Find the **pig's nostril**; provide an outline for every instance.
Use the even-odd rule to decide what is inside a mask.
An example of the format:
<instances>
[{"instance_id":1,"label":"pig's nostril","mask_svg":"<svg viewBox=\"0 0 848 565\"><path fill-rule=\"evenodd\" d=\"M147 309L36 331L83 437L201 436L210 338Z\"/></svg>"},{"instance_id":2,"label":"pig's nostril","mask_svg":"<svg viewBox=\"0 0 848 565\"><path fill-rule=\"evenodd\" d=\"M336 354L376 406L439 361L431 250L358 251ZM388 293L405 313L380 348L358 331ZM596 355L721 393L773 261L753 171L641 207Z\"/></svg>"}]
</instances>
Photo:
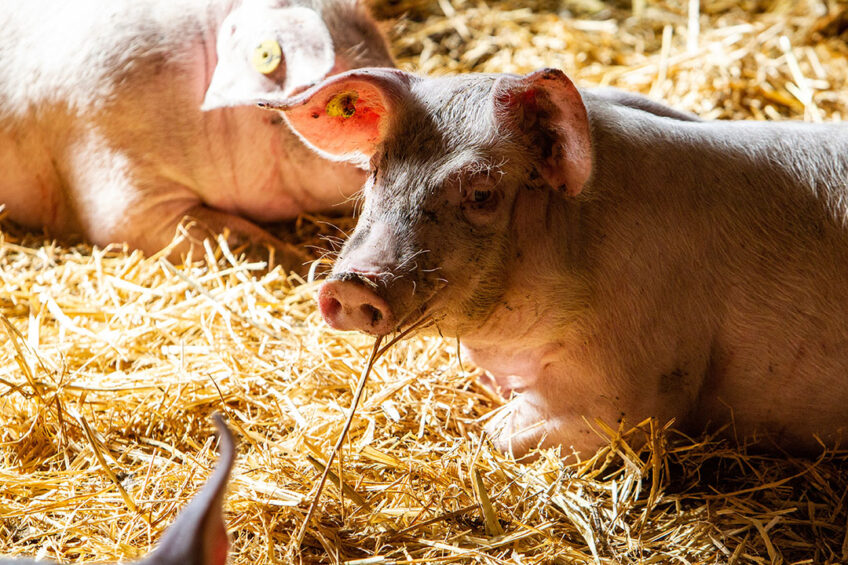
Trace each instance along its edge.
<instances>
[{"instance_id":1,"label":"pig's nostril","mask_svg":"<svg viewBox=\"0 0 848 565\"><path fill-rule=\"evenodd\" d=\"M319 307L322 315L327 323L332 327L339 330L357 330L376 335L382 335L389 331L395 323L391 308L386 301L362 283L358 282L335 279L324 283L318 292Z\"/></svg>"},{"instance_id":2,"label":"pig's nostril","mask_svg":"<svg viewBox=\"0 0 848 565\"><path fill-rule=\"evenodd\" d=\"M337 317L339 313L342 308L342 305L340 301L334 297L327 297L320 301L320 307L322 314L326 317L333 318Z\"/></svg>"},{"instance_id":3,"label":"pig's nostril","mask_svg":"<svg viewBox=\"0 0 848 565\"><path fill-rule=\"evenodd\" d=\"M370 320L370 324L373 326L380 322L383 318L383 313L377 308L369 304L364 304L360 306L360 311L362 312L366 319Z\"/></svg>"}]
</instances>

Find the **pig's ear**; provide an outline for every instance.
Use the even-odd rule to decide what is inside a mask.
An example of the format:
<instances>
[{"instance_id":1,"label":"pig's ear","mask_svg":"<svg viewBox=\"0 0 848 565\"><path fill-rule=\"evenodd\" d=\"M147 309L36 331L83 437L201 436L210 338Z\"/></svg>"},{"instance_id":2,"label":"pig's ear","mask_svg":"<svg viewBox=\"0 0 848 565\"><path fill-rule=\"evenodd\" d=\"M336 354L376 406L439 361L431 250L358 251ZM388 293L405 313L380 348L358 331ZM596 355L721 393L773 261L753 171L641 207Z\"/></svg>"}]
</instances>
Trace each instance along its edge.
<instances>
[{"instance_id":1,"label":"pig's ear","mask_svg":"<svg viewBox=\"0 0 848 565\"><path fill-rule=\"evenodd\" d=\"M175 521L168 529L156 549L142 562L146 565L225 565L228 553L229 543L222 512L223 500L229 476L235 457L235 446L233 437L219 414L213 417L219 434L219 458L215 469L205 485L189 504L184 508Z\"/></svg>"},{"instance_id":2,"label":"pig's ear","mask_svg":"<svg viewBox=\"0 0 848 565\"><path fill-rule=\"evenodd\" d=\"M542 148L543 154L539 172L550 185L570 196L578 195L589 178L592 168L592 155L591 138L586 109L579 93L570 79L561 71L554 69L545 69L520 77L503 77L497 80L492 88L497 123L506 122L507 126L520 129Z\"/></svg>"},{"instance_id":3,"label":"pig's ear","mask_svg":"<svg viewBox=\"0 0 848 565\"><path fill-rule=\"evenodd\" d=\"M315 83L325 77L336 63L332 39L320 15L312 9L301 7L266 7L247 3L229 14L219 29L216 48L218 60L201 106L202 110L255 104L258 100L279 94L286 95Z\"/></svg>"},{"instance_id":4,"label":"pig's ear","mask_svg":"<svg viewBox=\"0 0 848 565\"><path fill-rule=\"evenodd\" d=\"M392 69L368 69L352 71L330 78L312 89L290 99L262 101L260 107L281 110L291 128L309 145L330 159L353 162L364 167L386 134L396 101L408 87L411 75Z\"/></svg>"}]
</instances>

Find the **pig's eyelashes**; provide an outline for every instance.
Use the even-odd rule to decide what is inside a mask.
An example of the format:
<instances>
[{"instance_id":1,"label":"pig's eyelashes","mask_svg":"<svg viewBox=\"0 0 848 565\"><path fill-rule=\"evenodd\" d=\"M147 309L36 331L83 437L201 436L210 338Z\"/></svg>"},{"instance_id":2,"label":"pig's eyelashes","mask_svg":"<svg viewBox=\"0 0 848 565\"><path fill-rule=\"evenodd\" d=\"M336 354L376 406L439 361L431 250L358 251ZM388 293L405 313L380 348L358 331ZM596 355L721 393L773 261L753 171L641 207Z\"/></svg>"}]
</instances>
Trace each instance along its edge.
<instances>
[{"instance_id":1,"label":"pig's eyelashes","mask_svg":"<svg viewBox=\"0 0 848 565\"><path fill-rule=\"evenodd\" d=\"M484 203L492 198L493 191L489 190L473 190L472 193L472 197L471 199L474 204L480 204Z\"/></svg>"}]
</instances>

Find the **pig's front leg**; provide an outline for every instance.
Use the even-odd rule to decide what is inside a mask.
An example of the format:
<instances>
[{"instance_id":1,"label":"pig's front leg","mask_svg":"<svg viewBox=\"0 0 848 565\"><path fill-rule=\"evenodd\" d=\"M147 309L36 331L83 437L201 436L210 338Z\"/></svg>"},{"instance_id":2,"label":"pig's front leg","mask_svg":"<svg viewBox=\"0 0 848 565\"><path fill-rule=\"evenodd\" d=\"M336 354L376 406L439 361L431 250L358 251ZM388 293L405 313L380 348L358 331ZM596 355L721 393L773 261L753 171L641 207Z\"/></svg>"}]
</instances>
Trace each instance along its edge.
<instances>
[{"instance_id":1,"label":"pig's front leg","mask_svg":"<svg viewBox=\"0 0 848 565\"><path fill-rule=\"evenodd\" d=\"M173 261L180 261L189 254L196 260L205 254L203 243L205 239L214 240L221 234L226 234L228 247L237 254L244 253L248 260L266 262L271 267L278 264L286 270L305 274L309 259L308 255L293 245L282 241L248 220L238 216L208 207L196 199L169 198L179 194L178 189L166 192L166 200L152 207L140 206L146 213L133 212L124 216L124 222L111 231L105 231L97 227L92 230L94 244L105 245L115 242L125 243L150 255L158 252L170 246L169 258ZM186 237L177 237L182 230Z\"/></svg>"},{"instance_id":2,"label":"pig's front leg","mask_svg":"<svg viewBox=\"0 0 848 565\"><path fill-rule=\"evenodd\" d=\"M485 430L497 449L519 457L536 447L563 445L563 456L570 455L572 450L580 452L583 457L589 456L606 442L589 427L582 414L601 415L619 418L619 414L594 397L603 385L591 387L579 386L583 382L590 382L577 367L563 367L561 361L555 361L558 348L549 346L528 349L513 349L507 343L499 346L469 347L464 343L462 352L480 366L488 369L477 378L483 386L509 400L486 425ZM576 379L565 375L579 375ZM608 395L600 393L602 399ZM609 425L615 426L614 420Z\"/></svg>"},{"instance_id":3,"label":"pig's front leg","mask_svg":"<svg viewBox=\"0 0 848 565\"><path fill-rule=\"evenodd\" d=\"M204 238L213 238L222 233L228 233L227 243L230 248L244 253L249 260L266 261L282 267L287 271L293 271L303 275L308 269L309 255L296 246L282 241L246 219L199 204L187 210L181 219L190 229L189 238L195 241L186 242L178 252L187 252L189 244L195 246ZM177 228L178 222L172 227ZM193 249L193 256L197 256Z\"/></svg>"},{"instance_id":4,"label":"pig's front leg","mask_svg":"<svg viewBox=\"0 0 848 565\"><path fill-rule=\"evenodd\" d=\"M80 233L93 244L104 246L114 243L124 243L151 256L173 243L181 225L186 227L189 236L173 246L170 256L175 261L190 252L195 259L204 253L202 241L226 232L231 249L243 252L252 260L269 261L269 250L274 249L273 261L288 270L305 273L308 256L295 246L281 241L247 219L206 206L194 191L183 184L164 177L136 163L144 158L135 159L111 147L105 139L94 132L89 132L71 147L67 162L57 168L68 177L67 207L75 213Z\"/></svg>"},{"instance_id":5,"label":"pig's front leg","mask_svg":"<svg viewBox=\"0 0 848 565\"><path fill-rule=\"evenodd\" d=\"M562 446L562 456L566 457L576 451L583 460L590 457L600 448L610 443L597 422L601 421L612 429L618 429L621 422L628 429L653 416L663 424L674 418L679 424L691 403L686 387L666 386L670 389L661 398L656 392L660 383L634 379L610 379L606 375L621 373L613 370L594 371L569 363L549 365L533 378L497 375L493 378L502 394L511 395L510 399L486 425L485 430L497 448L519 458L535 447ZM636 436L630 439L632 448L639 447L644 437ZM666 379L672 379L675 375L667 375Z\"/></svg>"},{"instance_id":6,"label":"pig's front leg","mask_svg":"<svg viewBox=\"0 0 848 565\"><path fill-rule=\"evenodd\" d=\"M583 459L588 458L608 442L589 426L588 422L576 412L564 412L548 399L544 392L533 387L514 394L508 403L498 410L494 417L486 424L485 431L496 448L506 453L510 453L516 457L523 457L530 449L562 445L562 456L567 457L574 451L578 452ZM614 427L616 422L607 422Z\"/></svg>"}]
</instances>

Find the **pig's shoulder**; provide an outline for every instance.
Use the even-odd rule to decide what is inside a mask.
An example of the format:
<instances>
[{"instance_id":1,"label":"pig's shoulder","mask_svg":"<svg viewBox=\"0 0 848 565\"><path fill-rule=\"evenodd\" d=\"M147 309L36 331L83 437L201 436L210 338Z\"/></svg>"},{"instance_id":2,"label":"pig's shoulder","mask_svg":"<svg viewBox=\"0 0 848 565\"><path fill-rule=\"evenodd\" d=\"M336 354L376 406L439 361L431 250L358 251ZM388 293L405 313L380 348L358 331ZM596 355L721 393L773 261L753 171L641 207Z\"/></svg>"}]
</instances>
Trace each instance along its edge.
<instances>
[{"instance_id":1,"label":"pig's shoulder","mask_svg":"<svg viewBox=\"0 0 848 565\"><path fill-rule=\"evenodd\" d=\"M640 95L612 89L594 89L582 92L593 131L599 135L605 133L618 139L627 138L646 143L661 140L678 143L682 146L691 145L701 150L714 146L726 151L737 150L747 153L773 153L780 147L789 157L798 152L819 152L836 149L840 152L848 150L848 125L840 123L817 124L795 121L703 120L694 115L669 107Z\"/></svg>"},{"instance_id":2,"label":"pig's shoulder","mask_svg":"<svg viewBox=\"0 0 848 565\"><path fill-rule=\"evenodd\" d=\"M696 118L690 119L682 112L677 116L674 109L642 97L636 98L628 94L623 96L609 89L601 92L585 91L581 92L586 109L594 144L615 147L635 144L643 146L658 142L671 142L679 138L690 139L701 135L700 130L709 123ZM646 108L646 100L652 104Z\"/></svg>"},{"instance_id":3,"label":"pig's shoulder","mask_svg":"<svg viewBox=\"0 0 848 565\"><path fill-rule=\"evenodd\" d=\"M636 110L652 116L668 118L680 121L696 122L702 120L694 114L674 108L668 105L643 95L610 87L597 87L580 91L587 106L605 106L616 109Z\"/></svg>"}]
</instances>

